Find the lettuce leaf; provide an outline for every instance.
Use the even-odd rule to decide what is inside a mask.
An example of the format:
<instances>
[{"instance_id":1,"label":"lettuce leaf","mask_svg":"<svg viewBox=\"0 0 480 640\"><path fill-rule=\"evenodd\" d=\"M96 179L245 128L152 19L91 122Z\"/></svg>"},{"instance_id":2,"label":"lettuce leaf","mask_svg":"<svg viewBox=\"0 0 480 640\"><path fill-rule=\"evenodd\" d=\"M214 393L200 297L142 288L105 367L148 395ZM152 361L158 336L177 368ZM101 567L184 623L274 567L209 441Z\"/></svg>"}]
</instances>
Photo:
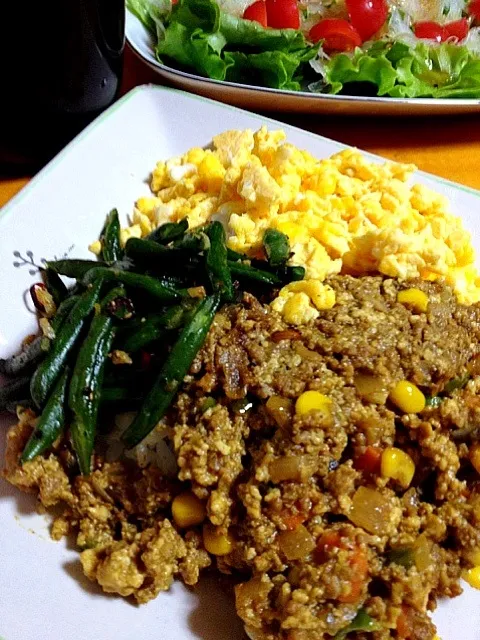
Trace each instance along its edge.
<instances>
[{"instance_id":1,"label":"lettuce leaf","mask_svg":"<svg viewBox=\"0 0 480 640\"><path fill-rule=\"evenodd\" d=\"M404 98L422 97L427 98L480 98L480 60L465 47L446 43L436 46L420 43L413 47L401 42L377 42L366 51L357 49L353 55L341 54L336 55L323 65L324 83L330 93L339 93L347 85L350 92L356 82L370 83L377 88L377 95Z\"/></svg>"},{"instance_id":2,"label":"lettuce leaf","mask_svg":"<svg viewBox=\"0 0 480 640\"><path fill-rule=\"evenodd\" d=\"M233 82L275 87L280 89L297 91L301 89L301 79L294 76L302 63L307 61L313 56L309 49L289 53L277 50L260 52L256 54L247 54L240 52L225 52L225 59L232 62L226 74L226 79Z\"/></svg>"},{"instance_id":3,"label":"lettuce leaf","mask_svg":"<svg viewBox=\"0 0 480 640\"><path fill-rule=\"evenodd\" d=\"M126 8L139 19L149 32L158 37L163 33L164 28L163 24L170 11L170 4L169 0L126 0Z\"/></svg>"},{"instance_id":4,"label":"lettuce leaf","mask_svg":"<svg viewBox=\"0 0 480 640\"><path fill-rule=\"evenodd\" d=\"M304 71L311 71L307 64L317 53L319 45L309 45L300 31L289 29L265 29L258 23L233 16L222 11L214 0L179 0L165 21L165 29L158 42L156 52L159 60L168 64L183 68L213 79L247 83L283 89L299 90L302 85ZM146 0L127 0L137 2Z\"/></svg>"}]
</instances>

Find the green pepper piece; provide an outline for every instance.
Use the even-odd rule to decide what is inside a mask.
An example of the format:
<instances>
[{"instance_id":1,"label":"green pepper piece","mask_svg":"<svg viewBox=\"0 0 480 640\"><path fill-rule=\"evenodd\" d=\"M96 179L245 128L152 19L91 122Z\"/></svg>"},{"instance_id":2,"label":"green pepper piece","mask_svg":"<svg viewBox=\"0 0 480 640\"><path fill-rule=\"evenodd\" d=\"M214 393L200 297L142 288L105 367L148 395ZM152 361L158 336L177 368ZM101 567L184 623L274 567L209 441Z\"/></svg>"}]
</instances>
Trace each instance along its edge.
<instances>
[{"instance_id":1,"label":"green pepper piece","mask_svg":"<svg viewBox=\"0 0 480 640\"><path fill-rule=\"evenodd\" d=\"M466 386L471 377L469 373L467 373L462 376L453 379L446 383L444 387L444 393L449 394L456 390L461 389Z\"/></svg>"},{"instance_id":2,"label":"green pepper piece","mask_svg":"<svg viewBox=\"0 0 480 640\"><path fill-rule=\"evenodd\" d=\"M334 640L344 640L350 632L359 631L373 632L381 629L381 625L373 619L366 612L362 607L357 613L355 617L348 626L341 630L334 636Z\"/></svg>"},{"instance_id":3,"label":"green pepper piece","mask_svg":"<svg viewBox=\"0 0 480 640\"><path fill-rule=\"evenodd\" d=\"M408 547L400 547L389 550L386 554L388 561L402 566L408 569L415 564L415 551L413 547L406 546Z\"/></svg>"},{"instance_id":4,"label":"green pepper piece","mask_svg":"<svg viewBox=\"0 0 480 640\"><path fill-rule=\"evenodd\" d=\"M444 400L439 396L426 396L425 402L426 406L426 407L433 408L438 408Z\"/></svg>"}]
</instances>

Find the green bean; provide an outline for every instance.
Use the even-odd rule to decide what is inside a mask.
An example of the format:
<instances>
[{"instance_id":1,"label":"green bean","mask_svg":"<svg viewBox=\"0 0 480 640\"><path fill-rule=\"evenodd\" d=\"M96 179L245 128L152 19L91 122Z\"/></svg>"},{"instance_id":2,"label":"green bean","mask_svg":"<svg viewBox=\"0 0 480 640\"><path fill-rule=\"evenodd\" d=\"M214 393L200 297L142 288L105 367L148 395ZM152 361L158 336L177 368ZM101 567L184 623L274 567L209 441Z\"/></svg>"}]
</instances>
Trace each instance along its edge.
<instances>
[{"instance_id":1,"label":"green bean","mask_svg":"<svg viewBox=\"0 0 480 640\"><path fill-rule=\"evenodd\" d=\"M153 314L145 316L127 324L121 331L118 336L119 342L124 350L129 351L126 345L130 339L138 334L143 332L146 327L148 332L152 328L160 330L161 328L166 329L175 329L180 327L191 312L194 305L187 304L188 299L186 299L184 304L176 305L169 308L161 313Z\"/></svg>"},{"instance_id":2,"label":"green bean","mask_svg":"<svg viewBox=\"0 0 480 640\"><path fill-rule=\"evenodd\" d=\"M29 372L37 366L44 357L50 346L50 340L42 335L36 338L29 344L25 347L21 353L12 356L6 359L0 359L0 374L8 376L18 376Z\"/></svg>"},{"instance_id":3,"label":"green bean","mask_svg":"<svg viewBox=\"0 0 480 640\"><path fill-rule=\"evenodd\" d=\"M59 276L54 270L49 268L41 270L44 283L52 297L57 307L67 298L68 294L68 290L66 286Z\"/></svg>"},{"instance_id":4,"label":"green bean","mask_svg":"<svg viewBox=\"0 0 480 640\"><path fill-rule=\"evenodd\" d=\"M227 257L229 261L233 261L234 262L247 260L249 259L247 255L239 253L227 247Z\"/></svg>"},{"instance_id":5,"label":"green bean","mask_svg":"<svg viewBox=\"0 0 480 640\"><path fill-rule=\"evenodd\" d=\"M220 292L223 298L228 301L232 300L234 295L231 275L227 260L226 236L223 226L219 221L215 221L209 225L206 232L210 240L210 246L207 252L206 259L206 265L208 274L214 292L216 291Z\"/></svg>"},{"instance_id":6,"label":"green bean","mask_svg":"<svg viewBox=\"0 0 480 640\"><path fill-rule=\"evenodd\" d=\"M164 223L148 235L146 239L162 244L167 244L184 236L184 235L188 228L188 218L184 218L177 223Z\"/></svg>"},{"instance_id":7,"label":"green bean","mask_svg":"<svg viewBox=\"0 0 480 640\"><path fill-rule=\"evenodd\" d=\"M165 283L169 278L173 281L177 280L176 285L180 279L184 284L185 280L186 271L193 268L197 269L200 264L199 257L190 250L183 247L167 247L155 242L149 240L136 238L130 238L127 242L125 249L127 255L135 264L152 271L161 271L162 275L162 279ZM173 271L176 276L169 275ZM178 278L179 273L184 277Z\"/></svg>"},{"instance_id":8,"label":"green bean","mask_svg":"<svg viewBox=\"0 0 480 640\"><path fill-rule=\"evenodd\" d=\"M288 236L277 230L273 229L267 229L264 234L263 239L263 243L265 251L269 264L273 267L278 267L285 264L289 257L290 253L290 246Z\"/></svg>"},{"instance_id":9,"label":"green bean","mask_svg":"<svg viewBox=\"0 0 480 640\"><path fill-rule=\"evenodd\" d=\"M52 445L62 432L64 428L66 420L66 397L69 374L67 367L60 376L47 402L38 422L23 451L20 462L24 463L31 460L48 449Z\"/></svg>"},{"instance_id":10,"label":"green bean","mask_svg":"<svg viewBox=\"0 0 480 640\"><path fill-rule=\"evenodd\" d=\"M129 389L122 387L104 387L101 391L100 403L105 404L115 404L123 402L129 402L136 403L141 401L142 397L140 393L133 392Z\"/></svg>"},{"instance_id":11,"label":"green bean","mask_svg":"<svg viewBox=\"0 0 480 640\"><path fill-rule=\"evenodd\" d=\"M0 387L0 411L4 411L11 402L16 402L23 398L27 397L29 394L29 388L30 378L26 377L24 378L19 378L8 382Z\"/></svg>"},{"instance_id":12,"label":"green bean","mask_svg":"<svg viewBox=\"0 0 480 640\"><path fill-rule=\"evenodd\" d=\"M110 211L107 217L105 225L100 238L102 245L102 257L105 262L110 264L122 259L123 255L120 245L120 225L117 208Z\"/></svg>"},{"instance_id":13,"label":"green bean","mask_svg":"<svg viewBox=\"0 0 480 640\"><path fill-rule=\"evenodd\" d=\"M147 436L166 412L177 392L197 353L202 346L210 327L219 304L219 295L204 297L200 303L192 319L183 329L180 335L166 359L158 376L133 422L123 435L124 442L130 448L136 445Z\"/></svg>"},{"instance_id":14,"label":"green bean","mask_svg":"<svg viewBox=\"0 0 480 640\"><path fill-rule=\"evenodd\" d=\"M57 273L71 278L82 279L91 269L102 266L107 267L107 263L92 260L70 259L64 259L55 261L47 262L47 267Z\"/></svg>"},{"instance_id":15,"label":"green bean","mask_svg":"<svg viewBox=\"0 0 480 640\"><path fill-rule=\"evenodd\" d=\"M170 249L156 242L147 239L131 238L127 242L125 248L125 252L128 258L132 259L134 262L149 263L156 261L172 260L175 251L174 249Z\"/></svg>"},{"instance_id":16,"label":"green bean","mask_svg":"<svg viewBox=\"0 0 480 640\"><path fill-rule=\"evenodd\" d=\"M42 407L61 372L65 366L72 349L76 343L86 320L90 314L100 294L103 281L99 279L78 299L59 329L52 347L33 375L30 388L32 398L38 407Z\"/></svg>"},{"instance_id":17,"label":"green bean","mask_svg":"<svg viewBox=\"0 0 480 640\"><path fill-rule=\"evenodd\" d=\"M73 446L76 453L81 473L85 475L89 475L91 468L91 457L93 452L97 420L106 359L111 347L115 332L112 318L106 311L110 302L123 293L123 289L114 289L103 299L100 312L93 317L88 333L79 351L73 372L68 395L68 404L73 416L70 428Z\"/></svg>"},{"instance_id":18,"label":"green bean","mask_svg":"<svg viewBox=\"0 0 480 640\"><path fill-rule=\"evenodd\" d=\"M50 320L50 324L55 334L67 317L73 307L79 299L79 295L75 295L69 297L63 301L57 309L56 314Z\"/></svg>"},{"instance_id":19,"label":"green bean","mask_svg":"<svg viewBox=\"0 0 480 640\"><path fill-rule=\"evenodd\" d=\"M166 330L160 327L154 322L144 323L142 328L129 336L123 345L123 350L129 353L133 353L147 346L148 345L158 341L167 336Z\"/></svg>"},{"instance_id":20,"label":"green bean","mask_svg":"<svg viewBox=\"0 0 480 640\"><path fill-rule=\"evenodd\" d=\"M300 266L286 266L285 268L279 269L275 271L276 275L285 283L288 284L289 282L303 280L305 276L306 271L304 267Z\"/></svg>"},{"instance_id":21,"label":"green bean","mask_svg":"<svg viewBox=\"0 0 480 640\"><path fill-rule=\"evenodd\" d=\"M96 267L87 272L83 280L87 284L97 281L100 277L104 281L109 281L114 280L134 289L138 289L148 294L154 298L164 303L173 302L181 298L182 294L178 291L161 283L158 279L153 277L119 270L117 269L101 267Z\"/></svg>"},{"instance_id":22,"label":"green bean","mask_svg":"<svg viewBox=\"0 0 480 640\"><path fill-rule=\"evenodd\" d=\"M232 276L240 280L244 280L260 284L275 286L282 284L282 281L274 274L267 271L261 270L246 264L239 262L228 261L228 265L230 269Z\"/></svg>"},{"instance_id":23,"label":"green bean","mask_svg":"<svg viewBox=\"0 0 480 640\"><path fill-rule=\"evenodd\" d=\"M177 240L173 243L173 248L179 249L195 253L200 253L207 250L210 245L210 241L207 235L203 230L195 229L196 230L186 234L181 238Z\"/></svg>"}]
</instances>

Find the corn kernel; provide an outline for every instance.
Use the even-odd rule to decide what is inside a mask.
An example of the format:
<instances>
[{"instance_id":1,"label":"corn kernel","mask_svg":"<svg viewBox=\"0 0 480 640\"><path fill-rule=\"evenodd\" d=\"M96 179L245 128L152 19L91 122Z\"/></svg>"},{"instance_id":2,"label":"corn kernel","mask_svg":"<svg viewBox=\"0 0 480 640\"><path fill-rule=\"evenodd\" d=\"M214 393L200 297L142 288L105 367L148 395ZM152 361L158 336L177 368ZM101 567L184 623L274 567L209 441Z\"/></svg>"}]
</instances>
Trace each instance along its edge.
<instances>
[{"instance_id":1,"label":"corn kernel","mask_svg":"<svg viewBox=\"0 0 480 640\"><path fill-rule=\"evenodd\" d=\"M172 513L174 522L180 527L183 528L193 526L202 523L206 516L206 509L204 504L191 492L185 492L175 497L172 504Z\"/></svg>"},{"instance_id":2,"label":"corn kernel","mask_svg":"<svg viewBox=\"0 0 480 640\"><path fill-rule=\"evenodd\" d=\"M215 527L210 524L206 524L203 528L203 541L206 550L213 555L221 556L229 554L233 548L233 540L229 534L219 533Z\"/></svg>"},{"instance_id":3,"label":"corn kernel","mask_svg":"<svg viewBox=\"0 0 480 640\"><path fill-rule=\"evenodd\" d=\"M297 400L295 406L296 415L304 415L312 411L322 411L327 413L331 413L331 406L332 402L330 398L319 392L314 390L310 390L301 394Z\"/></svg>"},{"instance_id":4,"label":"corn kernel","mask_svg":"<svg viewBox=\"0 0 480 640\"><path fill-rule=\"evenodd\" d=\"M477 472L480 473L480 443L476 443L471 446L469 453L470 462Z\"/></svg>"},{"instance_id":5,"label":"corn kernel","mask_svg":"<svg viewBox=\"0 0 480 640\"><path fill-rule=\"evenodd\" d=\"M387 447L383 452L381 458L381 475L385 478L391 478L397 481L403 488L408 488L413 478L415 471L415 465L411 457L405 452L395 447Z\"/></svg>"},{"instance_id":6,"label":"corn kernel","mask_svg":"<svg viewBox=\"0 0 480 640\"><path fill-rule=\"evenodd\" d=\"M397 302L401 303L410 307L417 312L426 312L428 307L429 299L426 293L421 290L417 288L410 288L398 292L397 297Z\"/></svg>"},{"instance_id":7,"label":"corn kernel","mask_svg":"<svg viewBox=\"0 0 480 640\"><path fill-rule=\"evenodd\" d=\"M89 245L88 250L89 248L89 251L98 256L101 253L102 249L102 245L101 241L97 240Z\"/></svg>"},{"instance_id":8,"label":"corn kernel","mask_svg":"<svg viewBox=\"0 0 480 640\"><path fill-rule=\"evenodd\" d=\"M426 402L424 394L420 391L416 385L405 380L402 380L395 385L389 395L390 400L402 411L405 413L417 413L422 411L425 407Z\"/></svg>"},{"instance_id":9,"label":"corn kernel","mask_svg":"<svg viewBox=\"0 0 480 640\"><path fill-rule=\"evenodd\" d=\"M476 589L480 589L480 565L468 570L463 573L463 579L471 586Z\"/></svg>"}]
</instances>

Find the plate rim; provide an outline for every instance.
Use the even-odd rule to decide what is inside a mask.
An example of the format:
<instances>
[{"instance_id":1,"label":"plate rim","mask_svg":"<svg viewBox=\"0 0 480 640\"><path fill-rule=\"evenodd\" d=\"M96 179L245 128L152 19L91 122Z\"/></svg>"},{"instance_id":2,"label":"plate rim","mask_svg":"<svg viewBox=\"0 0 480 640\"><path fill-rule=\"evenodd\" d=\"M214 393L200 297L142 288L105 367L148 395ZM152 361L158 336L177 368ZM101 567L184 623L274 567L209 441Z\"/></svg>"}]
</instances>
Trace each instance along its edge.
<instances>
[{"instance_id":1,"label":"plate rim","mask_svg":"<svg viewBox=\"0 0 480 640\"><path fill-rule=\"evenodd\" d=\"M303 91L295 91L258 86L213 79L173 68L160 62L155 58L150 59L146 57L134 39L132 41L130 21L135 21L148 33L145 27L134 13L126 8L125 38L132 50L150 67L183 79L202 83L215 87L227 87L231 89L239 89L250 92L257 92L273 96L284 95L297 98L301 101L309 99L317 101L326 100L333 103L348 104L399 105L422 105L436 109L450 105L454 107L480 107L480 98L402 98L375 96L349 96L334 94L311 93Z\"/></svg>"}]
</instances>

